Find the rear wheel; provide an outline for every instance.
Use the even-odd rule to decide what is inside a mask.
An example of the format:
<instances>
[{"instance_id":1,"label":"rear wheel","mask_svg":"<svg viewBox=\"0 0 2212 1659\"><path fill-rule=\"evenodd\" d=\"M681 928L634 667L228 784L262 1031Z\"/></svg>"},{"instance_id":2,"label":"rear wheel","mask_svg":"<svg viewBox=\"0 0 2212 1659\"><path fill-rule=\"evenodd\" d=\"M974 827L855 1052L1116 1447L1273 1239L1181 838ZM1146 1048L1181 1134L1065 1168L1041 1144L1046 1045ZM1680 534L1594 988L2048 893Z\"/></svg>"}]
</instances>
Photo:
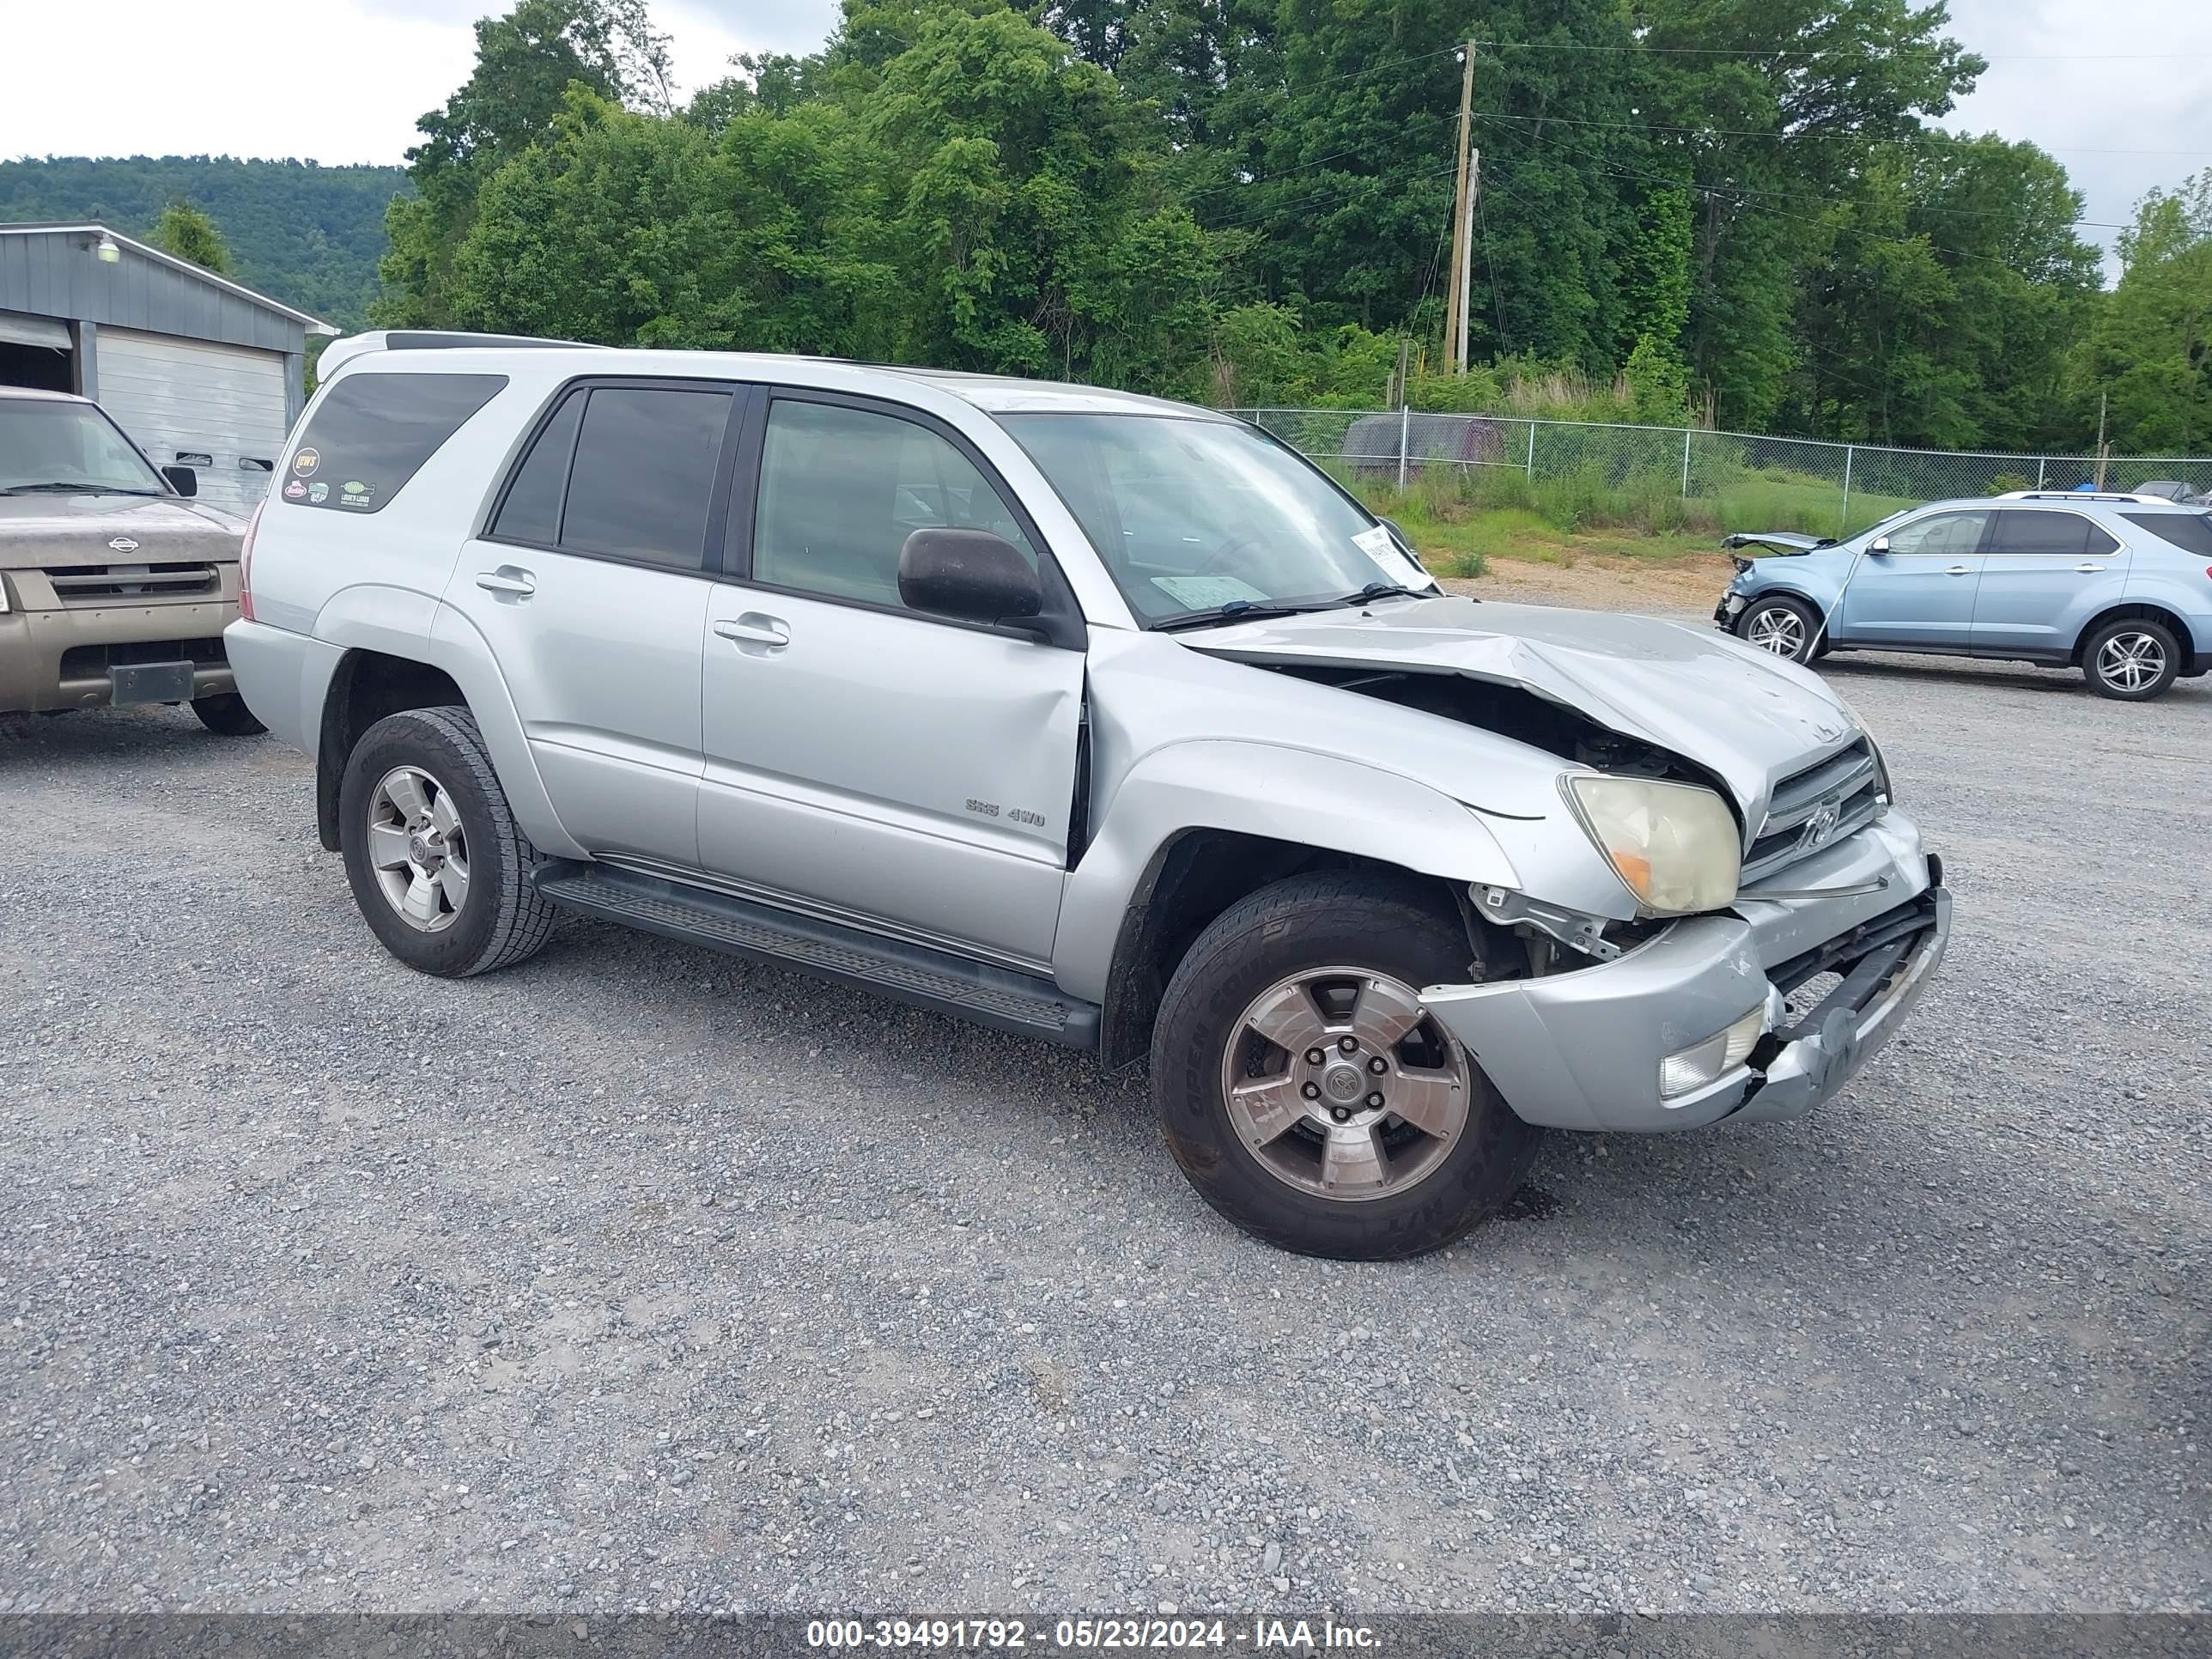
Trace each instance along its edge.
<instances>
[{"instance_id":1,"label":"rear wheel","mask_svg":"<svg viewBox=\"0 0 2212 1659\"><path fill-rule=\"evenodd\" d=\"M1815 654L1821 630L1819 615L1804 602L1784 596L1753 599L1737 620L1737 632L1747 642L1790 661L1805 663Z\"/></svg>"},{"instance_id":2,"label":"rear wheel","mask_svg":"<svg viewBox=\"0 0 2212 1659\"><path fill-rule=\"evenodd\" d=\"M1413 883L1363 875L1323 874L1279 882L1234 906L1202 933L1170 982L1155 1030L1152 1062L1156 1102L1171 1153L1200 1196L1238 1226L1284 1249L1342 1259L1391 1259L1419 1255L1449 1243L1508 1201L1532 1160L1541 1133L1516 1118L1470 1055L1419 1002L1419 987L1471 977L1464 922Z\"/></svg>"},{"instance_id":3,"label":"rear wheel","mask_svg":"<svg viewBox=\"0 0 2212 1659\"><path fill-rule=\"evenodd\" d=\"M215 694L192 699L191 705L195 714L210 731L226 736L245 736L262 734L267 727L254 716L241 696L234 692Z\"/></svg>"},{"instance_id":4,"label":"rear wheel","mask_svg":"<svg viewBox=\"0 0 2212 1659\"><path fill-rule=\"evenodd\" d=\"M2142 618L2125 618L2103 625L2083 643L2081 668L2092 688L2104 696L2125 701L2147 701L2162 694L2175 678L2181 662L2179 644L2172 632L2160 623Z\"/></svg>"},{"instance_id":5,"label":"rear wheel","mask_svg":"<svg viewBox=\"0 0 2212 1659\"><path fill-rule=\"evenodd\" d=\"M473 719L465 708L403 711L379 721L365 733L348 759L339 795L340 841L349 879L365 921L390 952L410 967L440 976L467 976L511 964L535 953L549 938L556 915L529 878L541 857L515 824Z\"/></svg>"}]
</instances>

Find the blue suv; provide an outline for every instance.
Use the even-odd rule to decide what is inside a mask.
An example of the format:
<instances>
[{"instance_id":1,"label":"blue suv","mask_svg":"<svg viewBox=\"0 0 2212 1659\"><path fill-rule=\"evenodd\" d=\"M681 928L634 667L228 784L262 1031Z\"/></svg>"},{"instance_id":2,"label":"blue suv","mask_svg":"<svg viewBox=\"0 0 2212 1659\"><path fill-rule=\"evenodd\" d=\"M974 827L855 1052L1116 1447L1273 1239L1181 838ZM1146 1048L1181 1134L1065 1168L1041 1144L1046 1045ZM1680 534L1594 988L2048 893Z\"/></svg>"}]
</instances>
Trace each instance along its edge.
<instances>
[{"instance_id":1,"label":"blue suv","mask_svg":"<svg viewBox=\"0 0 2212 1659\"><path fill-rule=\"evenodd\" d=\"M1715 612L1715 623L1756 646L1801 664L1838 649L1869 649L1984 657L2080 668L2094 690L2108 697L2142 702L2161 695L2174 679L2212 672L2212 512L2145 494L2023 493L1936 502L1900 513L1841 543L1783 532L1731 534L1725 546L1764 545L1778 556L1736 559L1737 572Z\"/></svg>"}]
</instances>

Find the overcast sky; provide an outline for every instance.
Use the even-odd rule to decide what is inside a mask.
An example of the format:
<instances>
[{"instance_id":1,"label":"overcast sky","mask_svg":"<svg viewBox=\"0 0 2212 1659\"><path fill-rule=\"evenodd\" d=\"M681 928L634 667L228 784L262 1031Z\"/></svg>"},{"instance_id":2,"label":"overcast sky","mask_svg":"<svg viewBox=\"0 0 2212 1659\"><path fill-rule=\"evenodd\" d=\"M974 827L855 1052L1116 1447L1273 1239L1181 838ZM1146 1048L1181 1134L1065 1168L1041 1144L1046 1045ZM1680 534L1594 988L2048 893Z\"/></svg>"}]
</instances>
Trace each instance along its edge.
<instances>
[{"instance_id":1,"label":"overcast sky","mask_svg":"<svg viewBox=\"0 0 2212 1659\"><path fill-rule=\"evenodd\" d=\"M469 72L474 43L470 21L489 7L465 0L225 0L180 10L167 0L17 0L4 27L13 65L55 64L53 75L14 75L0 108L0 155L212 154L396 163L413 139L416 117L441 104ZM2143 191L2212 164L2212 8L2203 0L1953 0L1954 33L1993 61L1979 88L1945 124L2035 142L2055 153L2087 197L2087 220L2121 224ZM738 51L811 51L822 41L836 14L836 0L653 0L655 18L673 38L677 75L685 92L720 77ZM2112 229L2085 227L2084 235L2110 246Z\"/></svg>"}]
</instances>

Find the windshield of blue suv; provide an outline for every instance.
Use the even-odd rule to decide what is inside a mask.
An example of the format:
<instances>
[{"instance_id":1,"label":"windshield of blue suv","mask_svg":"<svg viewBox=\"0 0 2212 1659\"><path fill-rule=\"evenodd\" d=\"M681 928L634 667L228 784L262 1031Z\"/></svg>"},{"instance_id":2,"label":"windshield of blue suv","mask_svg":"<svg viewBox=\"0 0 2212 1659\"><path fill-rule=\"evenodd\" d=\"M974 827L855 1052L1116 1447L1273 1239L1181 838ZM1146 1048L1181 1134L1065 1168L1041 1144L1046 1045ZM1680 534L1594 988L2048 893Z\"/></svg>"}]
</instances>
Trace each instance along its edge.
<instances>
[{"instance_id":1,"label":"windshield of blue suv","mask_svg":"<svg viewBox=\"0 0 2212 1659\"><path fill-rule=\"evenodd\" d=\"M997 416L1040 468L1083 528L1138 617L1147 627L1261 610L1348 604L1366 590L1399 586L1425 592L1433 585L1389 530L1303 458L1251 428L1228 422L1163 415L1032 413Z\"/></svg>"},{"instance_id":2,"label":"windshield of blue suv","mask_svg":"<svg viewBox=\"0 0 2212 1659\"><path fill-rule=\"evenodd\" d=\"M10 398L0 400L0 495L112 494L159 495L169 494L166 483L102 411L91 404L56 399Z\"/></svg>"}]
</instances>

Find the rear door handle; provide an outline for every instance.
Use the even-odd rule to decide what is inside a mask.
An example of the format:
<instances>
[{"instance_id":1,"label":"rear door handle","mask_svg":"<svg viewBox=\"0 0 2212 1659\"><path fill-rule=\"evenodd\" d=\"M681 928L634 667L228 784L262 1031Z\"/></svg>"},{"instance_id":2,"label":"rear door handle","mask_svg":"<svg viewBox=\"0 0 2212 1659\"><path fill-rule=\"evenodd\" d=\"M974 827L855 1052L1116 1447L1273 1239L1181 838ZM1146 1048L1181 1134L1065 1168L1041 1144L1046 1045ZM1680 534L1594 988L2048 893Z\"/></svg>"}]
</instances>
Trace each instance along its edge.
<instances>
[{"instance_id":1,"label":"rear door handle","mask_svg":"<svg viewBox=\"0 0 2212 1659\"><path fill-rule=\"evenodd\" d=\"M1947 568L1945 574L1957 576L1972 574L1972 567L1961 564Z\"/></svg>"},{"instance_id":2,"label":"rear door handle","mask_svg":"<svg viewBox=\"0 0 2212 1659\"><path fill-rule=\"evenodd\" d=\"M503 565L495 570L478 573L475 579L477 586L489 592L518 600L526 599L535 592L535 580L531 572L517 567Z\"/></svg>"},{"instance_id":3,"label":"rear door handle","mask_svg":"<svg viewBox=\"0 0 2212 1659\"><path fill-rule=\"evenodd\" d=\"M732 641L748 654L764 654L786 649L790 642L790 627L784 620L759 612L746 612L733 619L717 619L711 626L717 635Z\"/></svg>"},{"instance_id":4,"label":"rear door handle","mask_svg":"<svg viewBox=\"0 0 2212 1659\"><path fill-rule=\"evenodd\" d=\"M2104 564L2092 562L2087 562L2077 564L2075 568L2078 574L2090 574L2100 572L2107 568Z\"/></svg>"}]
</instances>

